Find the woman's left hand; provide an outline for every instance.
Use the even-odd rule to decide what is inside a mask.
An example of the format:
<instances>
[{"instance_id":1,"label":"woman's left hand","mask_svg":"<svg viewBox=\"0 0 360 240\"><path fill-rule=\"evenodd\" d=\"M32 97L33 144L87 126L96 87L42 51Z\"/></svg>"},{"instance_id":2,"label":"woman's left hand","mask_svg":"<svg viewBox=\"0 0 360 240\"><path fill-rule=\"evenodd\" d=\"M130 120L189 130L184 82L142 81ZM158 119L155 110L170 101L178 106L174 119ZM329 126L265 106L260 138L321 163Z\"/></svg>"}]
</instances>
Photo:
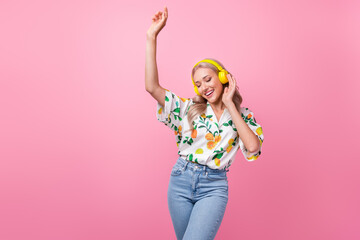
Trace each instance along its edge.
<instances>
[{"instance_id":1,"label":"woman's left hand","mask_svg":"<svg viewBox=\"0 0 360 240\"><path fill-rule=\"evenodd\" d=\"M236 82L235 78L230 75L232 74L227 74L227 77L229 81L229 86L225 88L223 93L222 98L223 103L227 106L232 103L233 103L233 98L236 88Z\"/></svg>"}]
</instances>

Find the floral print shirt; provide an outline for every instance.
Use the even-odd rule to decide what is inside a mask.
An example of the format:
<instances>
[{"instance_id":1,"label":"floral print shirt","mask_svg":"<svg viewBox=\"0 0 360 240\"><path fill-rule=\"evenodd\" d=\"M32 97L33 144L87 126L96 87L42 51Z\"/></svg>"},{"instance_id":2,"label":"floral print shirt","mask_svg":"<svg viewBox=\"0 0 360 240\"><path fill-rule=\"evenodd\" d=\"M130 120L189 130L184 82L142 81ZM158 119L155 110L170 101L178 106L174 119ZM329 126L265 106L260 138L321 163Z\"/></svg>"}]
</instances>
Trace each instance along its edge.
<instances>
[{"instance_id":1,"label":"floral print shirt","mask_svg":"<svg viewBox=\"0 0 360 240\"><path fill-rule=\"evenodd\" d=\"M188 122L187 116L190 106L195 103L190 98L182 98L166 88L165 107L158 102L156 115L158 120L173 130L178 148L178 155L187 160L201 164L213 169L223 169L228 170L233 161L238 150L241 149L244 156L247 161L254 161L261 155L261 148L264 138L261 125L257 123L251 110L245 107L241 107L241 115L252 131L256 134L260 141L260 148L258 152L250 153L245 147L239 136L235 124L232 122L231 115L226 107L222 113L219 122L210 104L207 103L206 112L195 119L193 123L194 127L192 132Z\"/></svg>"}]
</instances>

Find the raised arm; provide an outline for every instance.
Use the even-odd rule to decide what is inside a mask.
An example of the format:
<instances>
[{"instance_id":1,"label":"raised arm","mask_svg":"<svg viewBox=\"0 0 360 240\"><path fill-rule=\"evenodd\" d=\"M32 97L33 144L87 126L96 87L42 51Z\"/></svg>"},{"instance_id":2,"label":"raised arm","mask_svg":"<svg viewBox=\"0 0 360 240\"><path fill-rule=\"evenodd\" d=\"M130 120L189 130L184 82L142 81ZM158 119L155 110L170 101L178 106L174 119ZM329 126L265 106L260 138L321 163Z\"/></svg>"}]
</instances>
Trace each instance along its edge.
<instances>
[{"instance_id":1,"label":"raised arm","mask_svg":"<svg viewBox=\"0 0 360 240\"><path fill-rule=\"evenodd\" d=\"M149 92L163 107L165 104L165 88L161 87L159 83L157 67L156 58L156 46L157 36L163 27L165 26L168 15L167 7L165 7L163 12L159 11L153 16L152 20L153 20L152 24L148 30L146 36L146 50L145 73L145 88L147 92Z\"/></svg>"}]
</instances>

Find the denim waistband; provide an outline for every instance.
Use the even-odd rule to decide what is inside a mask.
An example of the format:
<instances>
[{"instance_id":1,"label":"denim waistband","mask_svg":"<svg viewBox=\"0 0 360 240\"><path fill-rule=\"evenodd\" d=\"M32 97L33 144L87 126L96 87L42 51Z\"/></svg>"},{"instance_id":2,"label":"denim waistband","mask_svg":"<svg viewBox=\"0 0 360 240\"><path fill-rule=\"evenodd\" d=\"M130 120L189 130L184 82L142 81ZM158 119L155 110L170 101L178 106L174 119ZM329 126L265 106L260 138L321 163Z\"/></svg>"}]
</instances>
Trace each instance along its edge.
<instances>
[{"instance_id":1,"label":"denim waistband","mask_svg":"<svg viewBox=\"0 0 360 240\"><path fill-rule=\"evenodd\" d=\"M178 160L176 161L179 162L184 168L186 167L191 169L192 170L197 169L201 169L205 171L206 172L216 173L227 172L230 170L228 169L214 169L208 167L208 166L201 164L197 164L199 163L192 162L183 158L179 156Z\"/></svg>"}]
</instances>

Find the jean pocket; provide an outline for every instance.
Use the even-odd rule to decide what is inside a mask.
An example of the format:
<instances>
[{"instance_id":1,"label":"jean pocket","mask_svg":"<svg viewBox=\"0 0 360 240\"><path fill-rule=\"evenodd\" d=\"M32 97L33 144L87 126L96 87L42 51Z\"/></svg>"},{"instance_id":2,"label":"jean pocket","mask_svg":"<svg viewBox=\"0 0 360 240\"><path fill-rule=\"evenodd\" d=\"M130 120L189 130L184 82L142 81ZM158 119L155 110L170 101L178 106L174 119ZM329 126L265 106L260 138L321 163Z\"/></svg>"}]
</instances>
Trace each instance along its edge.
<instances>
[{"instance_id":1,"label":"jean pocket","mask_svg":"<svg viewBox=\"0 0 360 240\"><path fill-rule=\"evenodd\" d=\"M209 172L206 175L206 177L207 179L212 181L221 180L227 180L227 177L226 172L215 173Z\"/></svg>"},{"instance_id":2,"label":"jean pocket","mask_svg":"<svg viewBox=\"0 0 360 240\"><path fill-rule=\"evenodd\" d=\"M173 168L172 169L171 174L172 176L176 176L181 175L183 171L183 167L181 165L175 164Z\"/></svg>"}]
</instances>

